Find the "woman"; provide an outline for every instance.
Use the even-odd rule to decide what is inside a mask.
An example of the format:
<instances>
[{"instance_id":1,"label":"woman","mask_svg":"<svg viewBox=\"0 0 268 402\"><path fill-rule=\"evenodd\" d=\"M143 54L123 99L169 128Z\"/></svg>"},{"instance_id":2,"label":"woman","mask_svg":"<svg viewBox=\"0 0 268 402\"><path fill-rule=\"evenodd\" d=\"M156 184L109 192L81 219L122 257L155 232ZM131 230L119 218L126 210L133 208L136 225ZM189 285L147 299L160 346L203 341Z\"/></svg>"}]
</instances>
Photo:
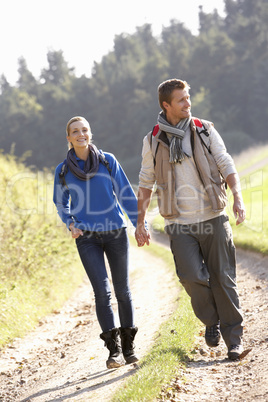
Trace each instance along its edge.
<instances>
[{"instance_id":1,"label":"woman","mask_svg":"<svg viewBox=\"0 0 268 402\"><path fill-rule=\"evenodd\" d=\"M136 228L137 218L137 202L135 194L121 166L112 154L99 151L92 143L92 135L89 123L84 117L77 116L70 119L66 126L67 139L69 147L66 160L57 167L55 172L54 193L53 199L60 217L76 240L77 248L82 262L94 291L97 318L102 330L100 337L104 342L110 353L106 364L108 368L115 368L127 363L132 363L138 360L134 352L134 338L138 329L134 324L133 317L133 307L129 283L129 246L126 228L127 224L121 207L121 205ZM111 291L104 260L104 252L109 263L115 294L117 299L119 318L121 327L116 329L114 314L111 305Z\"/></svg>"}]
</instances>

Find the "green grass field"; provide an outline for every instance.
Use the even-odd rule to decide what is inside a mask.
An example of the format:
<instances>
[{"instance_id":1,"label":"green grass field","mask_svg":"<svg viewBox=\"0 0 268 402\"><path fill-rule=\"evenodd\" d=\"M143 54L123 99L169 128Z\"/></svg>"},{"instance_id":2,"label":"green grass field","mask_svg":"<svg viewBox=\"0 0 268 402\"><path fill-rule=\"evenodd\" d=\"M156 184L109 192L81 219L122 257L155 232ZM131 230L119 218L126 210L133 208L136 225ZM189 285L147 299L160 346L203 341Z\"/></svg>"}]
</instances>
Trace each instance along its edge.
<instances>
[{"instance_id":1,"label":"green grass field","mask_svg":"<svg viewBox=\"0 0 268 402\"><path fill-rule=\"evenodd\" d=\"M268 164L265 164L264 166L241 177L241 181L243 197L246 209L246 220L242 225L236 226L233 218L230 219L233 229L234 239L236 246L251 250L265 254L268 254ZM229 216L233 216L230 211Z\"/></svg>"}]
</instances>

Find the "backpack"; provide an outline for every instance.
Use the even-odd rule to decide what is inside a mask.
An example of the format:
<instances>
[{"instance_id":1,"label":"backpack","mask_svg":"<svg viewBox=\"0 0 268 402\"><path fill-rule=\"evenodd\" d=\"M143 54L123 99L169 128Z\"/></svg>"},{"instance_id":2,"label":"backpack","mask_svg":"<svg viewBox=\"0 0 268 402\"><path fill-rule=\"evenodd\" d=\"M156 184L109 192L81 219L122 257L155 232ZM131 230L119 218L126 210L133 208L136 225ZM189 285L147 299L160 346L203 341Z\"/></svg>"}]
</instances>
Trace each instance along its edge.
<instances>
[{"instance_id":1,"label":"backpack","mask_svg":"<svg viewBox=\"0 0 268 402\"><path fill-rule=\"evenodd\" d=\"M61 185L66 187L68 190L67 182L66 184L65 176L68 170L67 164L67 160L65 159L63 162L60 173L59 172L59 177ZM111 177L112 168L111 170L109 163L109 162L105 157L104 153L100 150L99 151L99 160L107 169Z\"/></svg>"},{"instance_id":2,"label":"backpack","mask_svg":"<svg viewBox=\"0 0 268 402\"><path fill-rule=\"evenodd\" d=\"M209 147L203 139L201 135L202 134L206 135L206 137L209 137L209 133L202 120L197 118L193 118L193 120L196 126L196 131L202 143L207 149L211 155L211 151ZM158 149L159 143L158 141L152 141L152 138L156 136L156 135L159 131L159 126L157 123L153 128L148 137L150 146L154 160L154 167L156 163L156 154Z\"/></svg>"}]
</instances>

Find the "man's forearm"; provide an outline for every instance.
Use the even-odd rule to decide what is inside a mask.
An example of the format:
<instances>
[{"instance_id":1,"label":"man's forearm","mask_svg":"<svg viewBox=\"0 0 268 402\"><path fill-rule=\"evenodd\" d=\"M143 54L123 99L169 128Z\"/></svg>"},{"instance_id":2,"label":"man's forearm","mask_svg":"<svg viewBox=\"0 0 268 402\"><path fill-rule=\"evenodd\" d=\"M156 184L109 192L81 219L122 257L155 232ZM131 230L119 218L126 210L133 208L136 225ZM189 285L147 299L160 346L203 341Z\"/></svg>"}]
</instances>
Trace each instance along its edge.
<instances>
[{"instance_id":1,"label":"man's forearm","mask_svg":"<svg viewBox=\"0 0 268 402\"><path fill-rule=\"evenodd\" d=\"M234 195L238 193L241 193L241 188L240 181L239 177L237 173L232 173L234 174L229 174L226 179L227 184L228 186L231 190L233 194Z\"/></svg>"},{"instance_id":2,"label":"man's forearm","mask_svg":"<svg viewBox=\"0 0 268 402\"><path fill-rule=\"evenodd\" d=\"M234 215L236 219L236 225L240 224L241 223L245 220L246 214L245 208L242 195L240 182L238 174L234 174L227 175L226 181L231 190L233 194L234 201L233 208Z\"/></svg>"},{"instance_id":3,"label":"man's forearm","mask_svg":"<svg viewBox=\"0 0 268 402\"><path fill-rule=\"evenodd\" d=\"M146 212L149 206L151 200L152 190L146 188L140 187L139 186L138 193L138 224L144 224Z\"/></svg>"}]
</instances>

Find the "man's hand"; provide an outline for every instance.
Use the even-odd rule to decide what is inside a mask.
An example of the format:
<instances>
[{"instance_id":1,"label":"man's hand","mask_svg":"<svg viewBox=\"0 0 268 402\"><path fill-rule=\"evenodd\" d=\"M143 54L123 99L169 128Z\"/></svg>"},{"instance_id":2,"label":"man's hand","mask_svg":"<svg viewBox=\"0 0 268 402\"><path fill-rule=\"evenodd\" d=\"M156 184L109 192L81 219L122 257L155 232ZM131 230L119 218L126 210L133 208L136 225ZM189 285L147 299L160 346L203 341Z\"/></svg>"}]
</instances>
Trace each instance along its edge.
<instances>
[{"instance_id":1,"label":"man's hand","mask_svg":"<svg viewBox=\"0 0 268 402\"><path fill-rule=\"evenodd\" d=\"M151 237L149 231L145 228L144 224L138 224L135 232L135 236L137 243L138 247L141 247L145 245L145 242L149 247Z\"/></svg>"},{"instance_id":2,"label":"man's hand","mask_svg":"<svg viewBox=\"0 0 268 402\"><path fill-rule=\"evenodd\" d=\"M145 215L151 200L152 190L146 188L140 187L139 186L138 193L138 217L136 230L135 235L138 247L142 247L145 243L149 246L151 237L149 232L145 227Z\"/></svg>"},{"instance_id":3,"label":"man's hand","mask_svg":"<svg viewBox=\"0 0 268 402\"><path fill-rule=\"evenodd\" d=\"M74 227L74 223L72 222L69 227L69 228L71 232L72 237L76 239L77 238L80 236L83 236L83 231L78 228Z\"/></svg>"},{"instance_id":4,"label":"man's hand","mask_svg":"<svg viewBox=\"0 0 268 402\"><path fill-rule=\"evenodd\" d=\"M244 221L246 216L246 213L242 197L237 193L235 194L234 195L234 199L233 210L236 221L236 225L238 225Z\"/></svg>"},{"instance_id":5,"label":"man's hand","mask_svg":"<svg viewBox=\"0 0 268 402\"><path fill-rule=\"evenodd\" d=\"M227 176L226 181L233 194L234 200L233 206L233 210L234 216L236 220L236 225L238 225L244 221L246 216L246 213L243 201L239 177L237 173L232 173Z\"/></svg>"}]
</instances>

